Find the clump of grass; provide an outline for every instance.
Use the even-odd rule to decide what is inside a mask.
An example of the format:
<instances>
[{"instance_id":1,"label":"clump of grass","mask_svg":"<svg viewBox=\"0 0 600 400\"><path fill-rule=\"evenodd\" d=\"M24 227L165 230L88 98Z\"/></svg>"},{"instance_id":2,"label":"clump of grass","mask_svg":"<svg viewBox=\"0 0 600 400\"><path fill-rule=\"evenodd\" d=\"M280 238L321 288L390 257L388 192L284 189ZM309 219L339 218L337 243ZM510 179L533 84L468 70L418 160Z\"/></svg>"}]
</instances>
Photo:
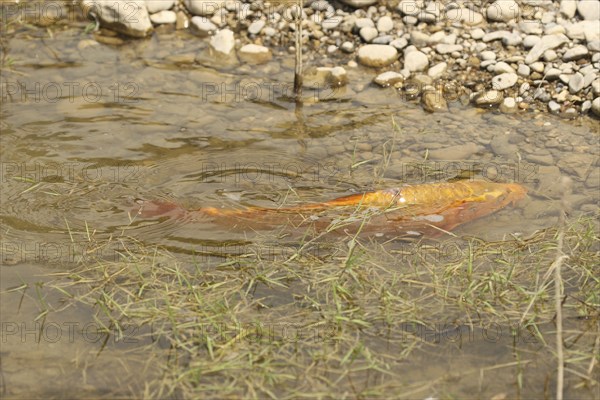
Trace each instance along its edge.
<instances>
[{"instance_id":1,"label":"clump of grass","mask_svg":"<svg viewBox=\"0 0 600 400\"><path fill-rule=\"evenodd\" d=\"M97 320L108 326L106 332L120 332L113 327L134 323L150 327L155 342L148 351L161 355L163 378L149 383L147 395L151 397L199 397L294 398L300 396L345 398L368 397L459 397L473 393L473 381L480 396L489 397L502 393L527 397L542 394L545 380L552 379L551 368L540 364L552 365L555 305L547 272L556 254L556 229L547 229L529 237L489 243L473 238L455 239L451 242L370 242L358 236L339 238L316 255L313 248L328 237L309 242L284 256L264 257L259 254L210 262L182 259L158 248L145 248L137 242L121 239L126 250L119 261L96 260L60 277L51 285L67 295L65 301L94 305ZM566 395L585 397L598 388L597 363L600 279L597 266L599 241L593 217L572 221L565 227L563 251L570 256L561 270L565 293L563 305ZM462 250L454 253L447 251L450 245ZM455 363L456 368L440 368Z\"/></svg>"}]
</instances>

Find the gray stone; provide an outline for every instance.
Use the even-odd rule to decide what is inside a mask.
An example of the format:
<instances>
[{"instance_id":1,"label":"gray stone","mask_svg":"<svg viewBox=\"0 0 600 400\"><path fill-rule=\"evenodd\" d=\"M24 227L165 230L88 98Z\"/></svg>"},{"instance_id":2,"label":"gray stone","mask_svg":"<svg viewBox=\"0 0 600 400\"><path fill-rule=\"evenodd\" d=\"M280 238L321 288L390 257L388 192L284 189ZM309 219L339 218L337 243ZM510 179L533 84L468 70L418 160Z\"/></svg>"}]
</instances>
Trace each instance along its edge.
<instances>
[{"instance_id":1,"label":"gray stone","mask_svg":"<svg viewBox=\"0 0 600 400\"><path fill-rule=\"evenodd\" d=\"M479 40L483 38L485 34L485 32L483 29L479 28L474 28L470 33L471 37L476 40Z\"/></svg>"},{"instance_id":2,"label":"gray stone","mask_svg":"<svg viewBox=\"0 0 600 400\"><path fill-rule=\"evenodd\" d=\"M248 28L248 33L251 34L255 35L259 34L266 24L267 23L263 20L257 20L253 22L252 22Z\"/></svg>"},{"instance_id":3,"label":"gray stone","mask_svg":"<svg viewBox=\"0 0 600 400\"><path fill-rule=\"evenodd\" d=\"M508 46L515 46L522 43L522 39L520 35L509 31L502 30L500 31L496 31L485 34L482 39L486 43L491 41L500 40L502 41L503 45Z\"/></svg>"},{"instance_id":4,"label":"gray stone","mask_svg":"<svg viewBox=\"0 0 600 400\"><path fill-rule=\"evenodd\" d=\"M553 35L546 35L530 50L525 59L525 64L530 64L536 61L543 55L545 51L556 48L567 42L568 42L568 38L562 34L557 34Z\"/></svg>"},{"instance_id":5,"label":"gray stone","mask_svg":"<svg viewBox=\"0 0 600 400\"><path fill-rule=\"evenodd\" d=\"M592 107L592 102L588 100L587 100L582 104L581 109L581 113L584 114L588 112Z\"/></svg>"},{"instance_id":6,"label":"gray stone","mask_svg":"<svg viewBox=\"0 0 600 400\"><path fill-rule=\"evenodd\" d=\"M557 53L553 50L546 50L548 51L544 52L543 59L547 62L551 62L557 59L558 57Z\"/></svg>"},{"instance_id":7,"label":"gray stone","mask_svg":"<svg viewBox=\"0 0 600 400\"><path fill-rule=\"evenodd\" d=\"M410 34L410 43L416 46L424 46L428 44L429 42L430 36L424 33L417 30L413 30Z\"/></svg>"},{"instance_id":8,"label":"gray stone","mask_svg":"<svg viewBox=\"0 0 600 400\"><path fill-rule=\"evenodd\" d=\"M586 20L596 21L600 20L600 2L597 0L579 0L577 4L577 10L583 19Z\"/></svg>"},{"instance_id":9,"label":"gray stone","mask_svg":"<svg viewBox=\"0 0 600 400\"><path fill-rule=\"evenodd\" d=\"M510 65L505 62L501 61L501 62L496 63L493 68L493 72L497 74L508 73L513 74L516 72L515 71Z\"/></svg>"},{"instance_id":10,"label":"gray stone","mask_svg":"<svg viewBox=\"0 0 600 400\"><path fill-rule=\"evenodd\" d=\"M396 61L398 57L398 52L393 46L387 45L382 45L372 44L370 45L365 45L359 48L357 54L358 62L365 66L374 67L381 67L389 65Z\"/></svg>"},{"instance_id":11,"label":"gray stone","mask_svg":"<svg viewBox=\"0 0 600 400\"><path fill-rule=\"evenodd\" d=\"M173 24L177 21L177 16L175 12L167 10L163 10L156 13L150 15L150 20L155 24Z\"/></svg>"},{"instance_id":12,"label":"gray stone","mask_svg":"<svg viewBox=\"0 0 600 400\"><path fill-rule=\"evenodd\" d=\"M570 77L569 84L569 91L571 94L575 94L579 92L583 89L584 83L584 79L583 75L578 72L574 74Z\"/></svg>"},{"instance_id":13,"label":"gray stone","mask_svg":"<svg viewBox=\"0 0 600 400\"><path fill-rule=\"evenodd\" d=\"M374 78L374 83L382 87L387 87L391 85L395 85L395 84L404 80L404 76L402 74L392 71L388 71L378 75L378 76Z\"/></svg>"},{"instance_id":14,"label":"gray stone","mask_svg":"<svg viewBox=\"0 0 600 400\"><path fill-rule=\"evenodd\" d=\"M369 18L359 18L355 20L355 23L356 29L360 30L361 29L364 27L375 27L375 25L373 21Z\"/></svg>"},{"instance_id":15,"label":"gray stone","mask_svg":"<svg viewBox=\"0 0 600 400\"><path fill-rule=\"evenodd\" d=\"M560 5L559 11L564 18L570 19L574 17L577 10L577 1L575 0L561 0Z\"/></svg>"},{"instance_id":16,"label":"gray stone","mask_svg":"<svg viewBox=\"0 0 600 400\"><path fill-rule=\"evenodd\" d=\"M503 22L507 22L518 17L520 15L520 11L519 6L516 1L512 0L497 0L487 8L486 13L488 20L495 21Z\"/></svg>"},{"instance_id":17,"label":"gray stone","mask_svg":"<svg viewBox=\"0 0 600 400\"><path fill-rule=\"evenodd\" d=\"M232 31L228 29L224 29L219 31L213 36L211 38L209 43L212 49L220 53L227 55L231 53L234 47L235 43L234 39L234 35Z\"/></svg>"},{"instance_id":18,"label":"gray stone","mask_svg":"<svg viewBox=\"0 0 600 400\"><path fill-rule=\"evenodd\" d=\"M600 117L600 97L596 97L592 102L591 110L596 116Z\"/></svg>"},{"instance_id":19,"label":"gray stone","mask_svg":"<svg viewBox=\"0 0 600 400\"><path fill-rule=\"evenodd\" d=\"M517 105L517 104L515 99L511 97L506 97L503 101L499 108L501 112L506 113L512 113L518 110Z\"/></svg>"},{"instance_id":20,"label":"gray stone","mask_svg":"<svg viewBox=\"0 0 600 400\"><path fill-rule=\"evenodd\" d=\"M192 26L196 31L202 35L211 35L215 33L218 29L216 25L214 24L208 19L206 17L194 16L190 21Z\"/></svg>"},{"instance_id":21,"label":"gray stone","mask_svg":"<svg viewBox=\"0 0 600 400\"><path fill-rule=\"evenodd\" d=\"M189 10L191 14L201 16L211 16L217 12L221 7L224 7L225 1L223 0L184 0L185 7Z\"/></svg>"},{"instance_id":22,"label":"gray stone","mask_svg":"<svg viewBox=\"0 0 600 400\"><path fill-rule=\"evenodd\" d=\"M421 8L420 6L421 2L417 2L416 0L401 0L397 7L397 10L403 15L412 16L416 16L421 12Z\"/></svg>"},{"instance_id":23,"label":"gray stone","mask_svg":"<svg viewBox=\"0 0 600 400\"><path fill-rule=\"evenodd\" d=\"M552 100L548 104L548 108L551 113L557 113L560 111L561 107L558 103Z\"/></svg>"},{"instance_id":24,"label":"gray stone","mask_svg":"<svg viewBox=\"0 0 600 400\"><path fill-rule=\"evenodd\" d=\"M357 8L362 8L370 6L377 3L378 0L340 0L344 3L352 7Z\"/></svg>"},{"instance_id":25,"label":"gray stone","mask_svg":"<svg viewBox=\"0 0 600 400\"><path fill-rule=\"evenodd\" d=\"M383 36L379 36L374 39L373 39L371 43L376 44L388 44L392 41L394 37L391 35L381 35Z\"/></svg>"},{"instance_id":26,"label":"gray stone","mask_svg":"<svg viewBox=\"0 0 600 400\"><path fill-rule=\"evenodd\" d=\"M404 48L408 45L408 41L404 38L397 38L388 44L394 47L398 50L402 50Z\"/></svg>"},{"instance_id":27,"label":"gray stone","mask_svg":"<svg viewBox=\"0 0 600 400\"><path fill-rule=\"evenodd\" d=\"M462 52L463 48L462 45L457 44L451 45L453 44L439 44L435 46L435 50L440 54L447 54L455 52Z\"/></svg>"},{"instance_id":28,"label":"gray stone","mask_svg":"<svg viewBox=\"0 0 600 400\"><path fill-rule=\"evenodd\" d=\"M147 9L146 4L143 0L82 0L82 7L89 12L93 12L99 19L101 26L132 37L145 37L151 33L153 29Z\"/></svg>"},{"instance_id":29,"label":"gray stone","mask_svg":"<svg viewBox=\"0 0 600 400\"><path fill-rule=\"evenodd\" d=\"M518 24L519 30L523 33L527 35L541 35L543 32L543 26L541 22L533 20L524 20Z\"/></svg>"},{"instance_id":30,"label":"gray stone","mask_svg":"<svg viewBox=\"0 0 600 400\"><path fill-rule=\"evenodd\" d=\"M359 34L364 41L368 43L372 41L378 34L378 32L376 28L366 26L366 27L361 28Z\"/></svg>"},{"instance_id":31,"label":"gray stone","mask_svg":"<svg viewBox=\"0 0 600 400\"><path fill-rule=\"evenodd\" d=\"M146 0L146 7L149 13L152 14L165 10L169 10L174 5L175 1L176 0Z\"/></svg>"},{"instance_id":32,"label":"gray stone","mask_svg":"<svg viewBox=\"0 0 600 400\"><path fill-rule=\"evenodd\" d=\"M427 55L418 50L414 50L407 53L405 50L405 58L404 67L412 72L425 70L429 66L429 61Z\"/></svg>"},{"instance_id":33,"label":"gray stone","mask_svg":"<svg viewBox=\"0 0 600 400\"><path fill-rule=\"evenodd\" d=\"M541 41L541 37L533 35L527 35L523 40L523 47L527 49L529 49L533 47L539 42Z\"/></svg>"},{"instance_id":34,"label":"gray stone","mask_svg":"<svg viewBox=\"0 0 600 400\"><path fill-rule=\"evenodd\" d=\"M342 43L341 47L340 47L343 52L347 53L351 53L353 52L355 48L354 43L347 41Z\"/></svg>"},{"instance_id":35,"label":"gray stone","mask_svg":"<svg viewBox=\"0 0 600 400\"><path fill-rule=\"evenodd\" d=\"M473 102L478 106L484 107L487 106L491 106L501 104L503 100L503 95L501 91L495 90L491 90L476 94L473 98Z\"/></svg>"},{"instance_id":36,"label":"gray stone","mask_svg":"<svg viewBox=\"0 0 600 400\"><path fill-rule=\"evenodd\" d=\"M588 50L585 46L579 45L577 45L570 49L565 52L563 56L563 60L567 62L577 60L583 58L587 55L589 54Z\"/></svg>"},{"instance_id":37,"label":"gray stone","mask_svg":"<svg viewBox=\"0 0 600 400\"><path fill-rule=\"evenodd\" d=\"M542 62L534 62L529 65L530 67L534 72L541 73L544 71L545 67L544 63Z\"/></svg>"},{"instance_id":38,"label":"gray stone","mask_svg":"<svg viewBox=\"0 0 600 400\"><path fill-rule=\"evenodd\" d=\"M518 78L517 74L513 73L503 73L492 78L492 87L497 90L503 90L509 88L513 86L517 83Z\"/></svg>"},{"instance_id":39,"label":"gray stone","mask_svg":"<svg viewBox=\"0 0 600 400\"><path fill-rule=\"evenodd\" d=\"M435 80L436 79L440 78L446 71L447 67L447 63L446 62L442 62L437 64L430 68L429 69L427 74Z\"/></svg>"},{"instance_id":40,"label":"gray stone","mask_svg":"<svg viewBox=\"0 0 600 400\"><path fill-rule=\"evenodd\" d=\"M393 20L388 16L382 16L377 22L377 29L379 32L386 33L392 30L394 26Z\"/></svg>"},{"instance_id":41,"label":"gray stone","mask_svg":"<svg viewBox=\"0 0 600 400\"><path fill-rule=\"evenodd\" d=\"M443 94L441 91L437 91L432 89L433 90L425 90L422 95L421 100L421 104L424 110L431 113L436 112L448 112L448 106Z\"/></svg>"},{"instance_id":42,"label":"gray stone","mask_svg":"<svg viewBox=\"0 0 600 400\"><path fill-rule=\"evenodd\" d=\"M485 61L486 60L495 60L496 58L496 54L492 51L484 51L480 53L480 58Z\"/></svg>"},{"instance_id":43,"label":"gray stone","mask_svg":"<svg viewBox=\"0 0 600 400\"><path fill-rule=\"evenodd\" d=\"M340 24L342 19L338 16L335 17L326 19L321 22L321 25L324 30L332 30L337 28Z\"/></svg>"},{"instance_id":44,"label":"gray stone","mask_svg":"<svg viewBox=\"0 0 600 400\"><path fill-rule=\"evenodd\" d=\"M517 74L520 76L525 77L529 76L531 71L530 67L525 64L520 64L518 67Z\"/></svg>"}]
</instances>

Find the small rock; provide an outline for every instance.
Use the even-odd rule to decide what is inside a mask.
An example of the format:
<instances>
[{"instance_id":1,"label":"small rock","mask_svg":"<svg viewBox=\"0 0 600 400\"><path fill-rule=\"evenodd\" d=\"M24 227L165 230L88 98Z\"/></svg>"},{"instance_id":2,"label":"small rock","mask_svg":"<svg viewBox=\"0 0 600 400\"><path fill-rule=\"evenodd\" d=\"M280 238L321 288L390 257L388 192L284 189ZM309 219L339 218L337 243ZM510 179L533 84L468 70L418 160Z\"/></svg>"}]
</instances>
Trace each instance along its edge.
<instances>
[{"instance_id":1,"label":"small rock","mask_svg":"<svg viewBox=\"0 0 600 400\"><path fill-rule=\"evenodd\" d=\"M509 88L513 86L517 83L518 78L517 74L513 73L503 73L492 78L492 87L497 90L503 90Z\"/></svg>"},{"instance_id":2,"label":"small rock","mask_svg":"<svg viewBox=\"0 0 600 400\"><path fill-rule=\"evenodd\" d=\"M267 47L259 45L253 44L247 44L240 48L239 53L239 57L241 61L253 64L260 64L268 62L272 57L271 51Z\"/></svg>"},{"instance_id":3,"label":"small rock","mask_svg":"<svg viewBox=\"0 0 600 400\"><path fill-rule=\"evenodd\" d=\"M544 63L540 62L534 62L529 65L532 70L536 72L541 73L544 71L545 67Z\"/></svg>"},{"instance_id":4,"label":"small rock","mask_svg":"<svg viewBox=\"0 0 600 400\"><path fill-rule=\"evenodd\" d=\"M480 58L485 61L488 60L495 60L496 58L496 54L492 51L484 51L480 53Z\"/></svg>"},{"instance_id":5,"label":"small rock","mask_svg":"<svg viewBox=\"0 0 600 400\"><path fill-rule=\"evenodd\" d=\"M495 21L503 22L507 22L518 17L520 15L520 11L519 6L516 1L512 0L498 0L487 8L486 13L488 20Z\"/></svg>"},{"instance_id":6,"label":"small rock","mask_svg":"<svg viewBox=\"0 0 600 400\"><path fill-rule=\"evenodd\" d=\"M373 27L368 27L368 26L360 29L359 34L364 41L368 43L370 43L373 39L377 37L378 33L377 29Z\"/></svg>"},{"instance_id":7,"label":"small rock","mask_svg":"<svg viewBox=\"0 0 600 400\"><path fill-rule=\"evenodd\" d=\"M376 44L388 44L392 41L394 37L391 35L381 35L383 36L379 36L374 39L373 39L371 43Z\"/></svg>"},{"instance_id":8,"label":"small rock","mask_svg":"<svg viewBox=\"0 0 600 400\"><path fill-rule=\"evenodd\" d=\"M491 106L501 104L503 100L503 95L501 91L495 90L490 90L485 92L480 93L474 96L473 101L476 105L482 107L487 106Z\"/></svg>"},{"instance_id":9,"label":"small rock","mask_svg":"<svg viewBox=\"0 0 600 400\"><path fill-rule=\"evenodd\" d=\"M587 48L586 47L581 45L577 45L570 49L565 52L563 56L563 60L566 62L577 60L585 57L589 53Z\"/></svg>"},{"instance_id":10,"label":"small rock","mask_svg":"<svg viewBox=\"0 0 600 400\"><path fill-rule=\"evenodd\" d=\"M149 0L151 1L146 1L146 7L149 13L152 14L157 13L164 10L169 10L174 5L175 1L176 0Z\"/></svg>"},{"instance_id":11,"label":"small rock","mask_svg":"<svg viewBox=\"0 0 600 400\"><path fill-rule=\"evenodd\" d=\"M541 37L533 35L527 35L523 40L523 47L527 49L531 49L533 47L539 42L541 41Z\"/></svg>"},{"instance_id":12,"label":"small rock","mask_svg":"<svg viewBox=\"0 0 600 400\"><path fill-rule=\"evenodd\" d=\"M268 37L272 37L276 35L277 34L277 30L275 28L268 26L262 30L262 31L264 35Z\"/></svg>"},{"instance_id":13,"label":"small rock","mask_svg":"<svg viewBox=\"0 0 600 400\"><path fill-rule=\"evenodd\" d=\"M567 19L570 19L574 17L577 10L577 1L575 0L561 0L560 4L560 8L559 10L563 17Z\"/></svg>"},{"instance_id":14,"label":"small rock","mask_svg":"<svg viewBox=\"0 0 600 400\"><path fill-rule=\"evenodd\" d=\"M172 24L176 22L177 20L177 16L175 12L167 10L163 10L158 12L151 15L150 16L150 20L155 24Z\"/></svg>"},{"instance_id":15,"label":"small rock","mask_svg":"<svg viewBox=\"0 0 600 400\"><path fill-rule=\"evenodd\" d=\"M398 51L392 46L386 45L369 44L371 45L365 45L359 48L357 53L358 61L362 64L366 66L380 68L389 65L396 61L398 57Z\"/></svg>"},{"instance_id":16,"label":"small rock","mask_svg":"<svg viewBox=\"0 0 600 400\"><path fill-rule=\"evenodd\" d=\"M573 74L569 80L569 91L571 94L575 94L582 90L583 88L584 83L584 79L583 75L578 72L574 74Z\"/></svg>"},{"instance_id":17,"label":"small rock","mask_svg":"<svg viewBox=\"0 0 600 400\"><path fill-rule=\"evenodd\" d=\"M447 68L447 64L446 62L442 62L437 64L430 68L429 69L427 74L432 78L435 80L436 79L440 78L445 72Z\"/></svg>"},{"instance_id":18,"label":"small rock","mask_svg":"<svg viewBox=\"0 0 600 400\"><path fill-rule=\"evenodd\" d=\"M517 73L519 76L526 77L530 75L531 69L530 67L525 64L520 64L518 68Z\"/></svg>"},{"instance_id":19,"label":"small rock","mask_svg":"<svg viewBox=\"0 0 600 400\"><path fill-rule=\"evenodd\" d=\"M568 38L562 34L557 34L553 35L546 35L530 50L525 59L525 64L530 64L536 61L543 55L545 51L556 48L567 42L568 42Z\"/></svg>"},{"instance_id":20,"label":"small rock","mask_svg":"<svg viewBox=\"0 0 600 400\"><path fill-rule=\"evenodd\" d=\"M592 102L591 109L594 114L599 117L600 117L600 97L596 97Z\"/></svg>"},{"instance_id":21,"label":"small rock","mask_svg":"<svg viewBox=\"0 0 600 400\"><path fill-rule=\"evenodd\" d=\"M551 62L557 59L558 57L557 53L553 50L548 50L544 52L543 57L544 61L549 62Z\"/></svg>"},{"instance_id":22,"label":"small rock","mask_svg":"<svg viewBox=\"0 0 600 400\"><path fill-rule=\"evenodd\" d=\"M514 75L515 71L508 63L502 61L497 63L496 63L493 68L493 72L496 74L509 73Z\"/></svg>"},{"instance_id":23,"label":"small rock","mask_svg":"<svg viewBox=\"0 0 600 400\"><path fill-rule=\"evenodd\" d=\"M224 7L225 1L223 0L184 0L185 7L189 10L191 14L199 16L211 16L217 12L221 7Z\"/></svg>"},{"instance_id":24,"label":"small rock","mask_svg":"<svg viewBox=\"0 0 600 400\"><path fill-rule=\"evenodd\" d=\"M355 20L355 25L356 29L360 30L361 29L364 27L375 27L375 25L373 21L369 18L359 18Z\"/></svg>"},{"instance_id":25,"label":"small rock","mask_svg":"<svg viewBox=\"0 0 600 400\"><path fill-rule=\"evenodd\" d=\"M405 60L404 67L412 72L425 70L429 66L429 61L427 55L417 50L411 51L407 53L405 49Z\"/></svg>"},{"instance_id":26,"label":"small rock","mask_svg":"<svg viewBox=\"0 0 600 400\"><path fill-rule=\"evenodd\" d=\"M382 87L386 87L395 85L395 84L404 80L404 76L402 74L392 71L388 71L378 75L378 76L374 78L374 83Z\"/></svg>"},{"instance_id":27,"label":"small rock","mask_svg":"<svg viewBox=\"0 0 600 400\"><path fill-rule=\"evenodd\" d=\"M404 38L397 38L388 44L394 47L398 50L402 50L404 48L408 45L408 41Z\"/></svg>"},{"instance_id":28,"label":"small rock","mask_svg":"<svg viewBox=\"0 0 600 400\"><path fill-rule=\"evenodd\" d=\"M425 90L421 98L421 104L424 110L431 113L436 112L444 112L448 111L447 103L442 92L434 90Z\"/></svg>"},{"instance_id":29,"label":"small rock","mask_svg":"<svg viewBox=\"0 0 600 400\"><path fill-rule=\"evenodd\" d=\"M266 24L266 21L262 20L257 20L253 22L252 22L248 28L248 33L254 35L255 35L259 34Z\"/></svg>"},{"instance_id":30,"label":"small rock","mask_svg":"<svg viewBox=\"0 0 600 400\"><path fill-rule=\"evenodd\" d=\"M596 21L600 20L600 2L597 0L579 0L577 3L577 10L583 19L586 20Z\"/></svg>"},{"instance_id":31,"label":"small rock","mask_svg":"<svg viewBox=\"0 0 600 400\"><path fill-rule=\"evenodd\" d=\"M377 22L377 29L379 32L386 33L392 30L394 26L392 18L388 16L382 16Z\"/></svg>"},{"instance_id":32,"label":"small rock","mask_svg":"<svg viewBox=\"0 0 600 400\"><path fill-rule=\"evenodd\" d=\"M560 111L561 107L558 103L552 100L548 104L548 108L551 113L557 113Z\"/></svg>"},{"instance_id":33,"label":"small rock","mask_svg":"<svg viewBox=\"0 0 600 400\"><path fill-rule=\"evenodd\" d=\"M473 39L478 40L482 39L485 34L485 32L484 30L480 28L476 28L471 31L470 34Z\"/></svg>"},{"instance_id":34,"label":"small rock","mask_svg":"<svg viewBox=\"0 0 600 400\"><path fill-rule=\"evenodd\" d=\"M211 35L218 30L217 26L207 19L208 18L198 16L194 16L191 20L191 24L194 29L199 33L206 36Z\"/></svg>"},{"instance_id":35,"label":"small rock","mask_svg":"<svg viewBox=\"0 0 600 400\"><path fill-rule=\"evenodd\" d=\"M436 51L440 54L446 54L454 52L462 52L463 48L462 45L457 44L453 45L449 44L439 44L435 46Z\"/></svg>"},{"instance_id":36,"label":"small rock","mask_svg":"<svg viewBox=\"0 0 600 400\"><path fill-rule=\"evenodd\" d=\"M582 104L581 109L581 113L584 114L588 112L592 107L592 102L588 100L587 100Z\"/></svg>"},{"instance_id":37,"label":"small rock","mask_svg":"<svg viewBox=\"0 0 600 400\"><path fill-rule=\"evenodd\" d=\"M522 39L520 35L506 30L502 30L500 31L496 31L488 33L483 36L482 41L487 43L488 42L497 40L501 40L505 46L514 46L522 43Z\"/></svg>"},{"instance_id":38,"label":"small rock","mask_svg":"<svg viewBox=\"0 0 600 400\"><path fill-rule=\"evenodd\" d=\"M415 16L419 14L421 10L420 4L414 0L401 0L397 7L397 9L402 15Z\"/></svg>"},{"instance_id":39,"label":"small rock","mask_svg":"<svg viewBox=\"0 0 600 400\"><path fill-rule=\"evenodd\" d=\"M234 47L235 43L234 39L234 35L232 31L228 29L224 29L219 31L213 36L211 38L209 43L212 48L213 49L218 52L227 55L231 53Z\"/></svg>"},{"instance_id":40,"label":"small rock","mask_svg":"<svg viewBox=\"0 0 600 400\"><path fill-rule=\"evenodd\" d=\"M343 52L347 53L351 53L354 51L355 47L354 48L354 43L347 41L342 43L341 47L340 47Z\"/></svg>"},{"instance_id":41,"label":"small rock","mask_svg":"<svg viewBox=\"0 0 600 400\"><path fill-rule=\"evenodd\" d=\"M352 7L357 8L362 8L370 6L376 3L377 3L378 0L340 0L344 3Z\"/></svg>"},{"instance_id":42,"label":"small rock","mask_svg":"<svg viewBox=\"0 0 600 400\"><path fill-rule=\"evenodd\" d=\"M146 6L146 3L142 0L128 0L124 1L106 0L83 0L82 5L84 10L89 13L93 12L100 21L101 26L105 27L128 36L141 38L149 35L153 29Z\"/></svg>"},{"instance_id":43,"label":"small rock","mask_svg":"<svg viewBox=\"0 0 600 400\"><path fill-rule=\"evenodd\" d=\"M338 16L335 17L326 19L321 22L321 25L324 30L333 30L337 28L340 24L342 20L342 18Z\"/></svg>"},{"instance_id":44,"label":"small rock","mask_svg":"<svg viewBox=\"0 0 600 400\"><path fill-rule=\"evenodd\" d=\"M517 104L515 99L511 97L507 97L509 98L505 98L499 108L501 112L506 113L512 113L518 110Z\"/></svg>"}]
</instances>

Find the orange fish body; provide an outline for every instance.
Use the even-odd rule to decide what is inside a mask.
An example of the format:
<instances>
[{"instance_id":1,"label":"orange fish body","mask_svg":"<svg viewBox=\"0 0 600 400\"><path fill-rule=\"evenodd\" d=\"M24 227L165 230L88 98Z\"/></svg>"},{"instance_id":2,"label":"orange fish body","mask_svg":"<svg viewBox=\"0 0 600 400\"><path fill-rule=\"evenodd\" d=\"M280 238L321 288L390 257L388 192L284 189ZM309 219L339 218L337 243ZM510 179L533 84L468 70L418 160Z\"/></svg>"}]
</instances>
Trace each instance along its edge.
<instances>
[{"instance_id":1,"label":"orange fish body","mask_svg":"<svg viewBox=\"0 0 600 400\"><path fill-rule=\"evenodd\" d=\"M340 228L354 230L360 226L363 232L393 233L403 235L435 235L445 231L449 231L462 224L497 211L523 198L527 192L525 188L517 184L504 184L473 180L448 183L435 183L415 185L405 185L398 188L374 191L342 197L330 201L283 208L272 208L250 207L239 209L227 209L208 207L187 211L172 203L155 203L145 204L140 211L142 216L168 215L175 217L187 216L193 218L208 220L214 223L239 230L251 230L270 229L285 225L299 227L311 225L320 230L328 228L337 223Z\"/></svg>"}]
</instances>

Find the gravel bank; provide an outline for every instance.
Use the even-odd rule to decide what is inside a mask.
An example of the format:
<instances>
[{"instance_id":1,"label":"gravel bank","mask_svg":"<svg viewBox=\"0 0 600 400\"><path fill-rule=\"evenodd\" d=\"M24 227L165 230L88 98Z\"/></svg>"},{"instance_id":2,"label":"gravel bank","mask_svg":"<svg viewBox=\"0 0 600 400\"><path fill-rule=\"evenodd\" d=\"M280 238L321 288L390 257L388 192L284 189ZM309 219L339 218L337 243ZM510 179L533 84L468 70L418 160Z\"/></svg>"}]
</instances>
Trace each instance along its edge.
<instances>
[{"instance_id":1,"label":"gravel bank","mask_svg":"<svg viewBox=\"0 0 600 400\"><path fill-rule=\"evenodd\" d=\"M546 0L507 0L462 2L407 0L396 1L350 0L336 1L306 0L302 9L305 55L310 66L356 68L360 65L371 70L376 85L394 87L411 98L420 96L423 107L430 112L446 112L454 101L469 102L479 107L498 107L502 112L545 111L571 118L584 114L600 116L600 2L596 0L564 0L557 2ZM104 27L132 37L146 37L158 30L189 29L209 42L215 56L232 62L261 63L271 59L272 52L293 52L296 8L292 3L283 3L200 0L82 0L82 7L104 28L94 34L97 41L116 45L120 44ZM330 85L330 79L322 82L311 80L312 84ZM342 76L335 85L343 85L347 80Z\"/></svg>"}]
</instances>

